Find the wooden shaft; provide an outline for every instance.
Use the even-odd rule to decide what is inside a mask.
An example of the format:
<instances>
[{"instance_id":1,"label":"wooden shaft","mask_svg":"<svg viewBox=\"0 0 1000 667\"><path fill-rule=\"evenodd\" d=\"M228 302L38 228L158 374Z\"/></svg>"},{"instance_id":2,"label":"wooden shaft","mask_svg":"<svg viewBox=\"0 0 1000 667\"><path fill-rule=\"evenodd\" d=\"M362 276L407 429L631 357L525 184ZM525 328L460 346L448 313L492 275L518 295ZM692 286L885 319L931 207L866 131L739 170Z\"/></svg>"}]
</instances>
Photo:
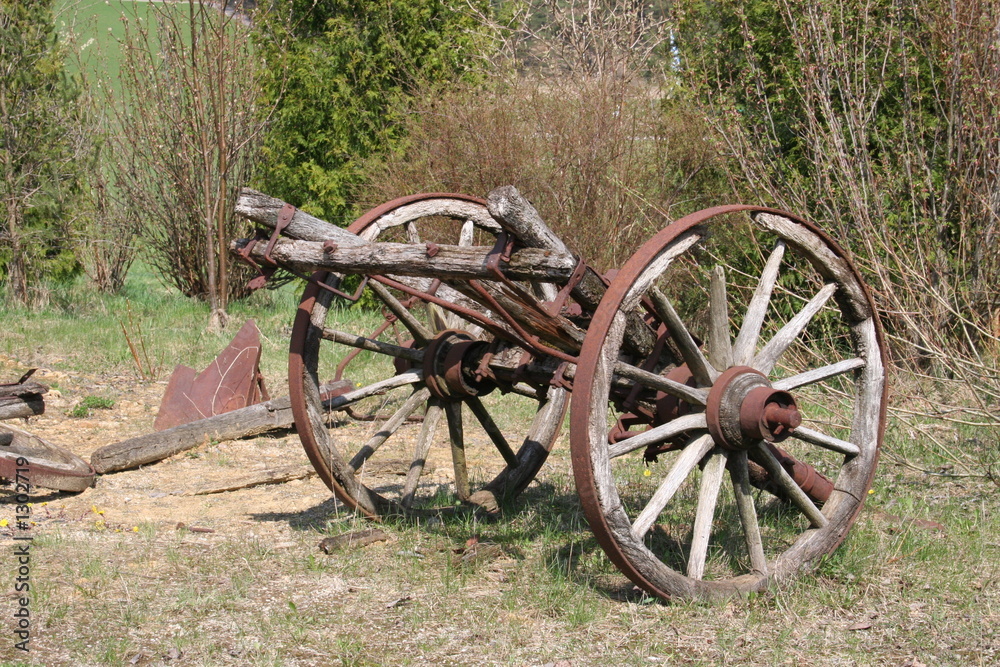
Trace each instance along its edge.
<instances>
[{"instance_id":1,"label":"wooden shaft","mask_svg":"<svg viewBox=\"0 0 1000 667\"><path fill-rule=\"evenodd\" d=\"M271 252L271 258L280 265L288 266L305 273L321 270L367 275L383 275L436 278L450 280L495 280L496 276L486 267L486 260L491 248L441 245L432 253L423 245L396 243L365 243L346 247L338 245L334 250L320 242L278 238ZM514 252L509 263L499 265L501 269L510 280L539 281L565 283L572 273L576 261L570 256L542 250L525 248ZM264 259L265 244L257 243L252 250L251 257L260 263ZM245 246L247 241L235 241L230 248L237 250Z\"/></svg>"},{"instance_id":2,"label":"wooden shaft","mask_svg":"<svg viewBox=\"0 0 1000 667\"><path fill-rule=\"evenodd\" d=\"M310 215L297 209L287 227L283 230L283 234L291 238L314 241L332 240L340 245L349 246L366 244L364 240L340 227ZM272 228L276 226L279 213L286 204L281 200L249 188L242 188L235 209L236 213L256 223Z\"/></svg>"},{"instance_id":3,"label":"wooden shaft","mask_svg":"<svg viewBox=\"0 0 1000 667\"><path fill-rule=\"evenodd\" d=\"M136 437L101 447L91 455L91 464L97 473L102 474L124 470L155 462L198 446L211 437L219 441L236 439L292 427L294 422L288 397L284 396L161 431ZM348 380L322 386L321 391L350 386Z\"/></svg>"},{"instance_id":4,"label":"wooden shaft","mask_svg":"<svg viewBox=\"0 0 1000 667\"><path fill-rule=\"evenodd\" d=\"M493 190L488 197L488 210L503 228L515 235L521 243L529 247L548 250L560 254L570 254L568 247L547 226L531 203L513 186L503 186ZM580 280L571 291L571 295L585 312L595 312L607 289L601 277L588 266ZM628 317L625 335L625 346L641 355L649 355L656 338L636 314L632 313Z\"/></svg>"}]
</instances>

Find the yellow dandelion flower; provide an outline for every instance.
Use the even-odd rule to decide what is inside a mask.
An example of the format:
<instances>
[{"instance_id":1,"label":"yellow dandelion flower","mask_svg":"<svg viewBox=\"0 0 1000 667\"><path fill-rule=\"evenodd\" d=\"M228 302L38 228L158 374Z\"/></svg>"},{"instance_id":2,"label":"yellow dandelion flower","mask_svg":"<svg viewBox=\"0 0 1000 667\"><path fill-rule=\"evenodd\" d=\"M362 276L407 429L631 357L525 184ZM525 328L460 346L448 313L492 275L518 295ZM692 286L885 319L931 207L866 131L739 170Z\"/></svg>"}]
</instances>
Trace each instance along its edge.
<instances>
[{"instance_id":1,"label":"yellow dandelion flower","mask_svg":"<svg viewBox=\"0 0 1000 667\"><path fill-rule=\"evenodd\" d=\"M647 467L644 471L643 475L647 477L651 476L651 472Z\"/></svg>"},{"instance_id":2,"label":"yellow dandelion flower","mask_svg":"<svg viewBox=\"0 0 1000 667\"><path fill-rule=\"evenodd\" d=\"M1 520L0 521L0 527L6 527L9 525L9 521L7 519L3 519Z\"/></svg>"}]
</instances>

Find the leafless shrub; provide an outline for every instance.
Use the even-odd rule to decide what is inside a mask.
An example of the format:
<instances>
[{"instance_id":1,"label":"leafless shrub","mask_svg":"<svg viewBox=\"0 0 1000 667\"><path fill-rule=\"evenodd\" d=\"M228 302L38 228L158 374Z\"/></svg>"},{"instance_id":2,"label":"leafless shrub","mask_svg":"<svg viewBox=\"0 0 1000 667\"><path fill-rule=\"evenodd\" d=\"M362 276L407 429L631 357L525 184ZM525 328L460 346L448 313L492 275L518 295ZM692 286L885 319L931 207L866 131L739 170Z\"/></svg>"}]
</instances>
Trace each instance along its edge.
<instances>
[{"instance_id":1,"label":"leafless shrub","mask_svg":"<svg viewBox=\"0 0 1000 667\"><path fill-rule=\"evenodd\" d=\"M184 5L158 5L149 9L150 22L134 17L126 19L121 62L121 99L116 107L118 130L113 139L118 166L116 184L122 199L118 203L136 219L152 265L185 295L208 299L212 313L211 325L224 324L228 299L245 295L248 268L229 257L228 241L246 230L233 212L237 189L248 181L265 121L257 106L261 89L250 36L238 15L228 15L219 7L191 0Z\"/></svg>"},{"instance_id":2,"label":"leafless shrub","mask_svg":"<svg viewBox=\"0 0 1000 667\"><path fill-rule=\"evenodd\" d=\"M530 72L536 75L557 76L571 74L601 79L611 77L630 79L639 75L651 76L662 65L670 35L665 2L644 2L633 0L530 0L512 5L515 11L501 23L491 16L481 15L480 21L494 49L486 55L494 72L509 69L522 73Z\"/></svg>"},{"instance_id":3,"label":"leafless shrub","mask_svg":"<svg viewBox=\"0 0 1000 667\"><path fill-rule=\"evenodd\" d=\"M112 169L105 156L98 150L96 163L91 166L87 197L89 205L84 215L85 219L76 238L76 253L82 263L85 272L99 292L118 293L123 287L126 275L137 255L138 249L137 238L139 223L137 212L132 207L123 207L114 195Z\"/></svg>"},{"instance_id":4,"label":"leafless shrub","mask_svg":"<svg viewBox=\"0 0 1000 667\"><path fill-rule=\"evenodd\" d=\"M998 3L975 0L967 3L860 3L847 0L807 3L782 0L774 4L792 50L783 66L764 61L752 20L736 10L744 49L739 68L689 63L699 85L707 85L710 117L725 152L732 156L734 187L759 200L810 215L850 247L870 279L890 334L899 377L896 405L900 418L917 426L929 416L963 426L1000 425L1000 376L995 365L1000 344L1000 302L996 286L1000 281L1000 246L997 241L1000 187L995 166L1000 158L1000 63L996 32L1000 14ZM711 53L713 45L705 42L700 52ZM790 154L790 135L798 153Z\"/></svg>"},{"instance_id":5,"label":"leafless shrub","mask_svg":"<svg viewBox=\"0 0 1000 667\"><path fill-rule=\"evenodd\" d=\"M440 190L484 195L499 185L514 184L531 199L549 225L585 258L604 270L619 266L643 241L670 218L704 205L704 199L719 184L714 152L699 117L672 95L670 81L656 71L653 55L666 44L665 21L646 4L631 2L545 2L528 3L504 26L482 20L493 38L489 69L496 74L488 83L419 90L406 118L408 142L404 151L368 165L368 185L357 195L362 203L373 204L409 192Z\"/></svg>"}]
</instances>

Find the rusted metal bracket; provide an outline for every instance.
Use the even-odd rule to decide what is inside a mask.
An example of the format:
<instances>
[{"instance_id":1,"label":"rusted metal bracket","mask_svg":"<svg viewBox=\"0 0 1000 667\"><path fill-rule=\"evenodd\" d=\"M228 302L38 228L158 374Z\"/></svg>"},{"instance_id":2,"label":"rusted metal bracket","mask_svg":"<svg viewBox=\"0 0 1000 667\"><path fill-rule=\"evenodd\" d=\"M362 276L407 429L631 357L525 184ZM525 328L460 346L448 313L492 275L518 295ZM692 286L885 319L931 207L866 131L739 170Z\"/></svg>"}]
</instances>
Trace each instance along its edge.
<instances>
[{"instance_id":1,"label":"rusted metal bracket","mask_svg":"<svg viewBox=\"0 0 1000 667\"><path fill-rule=\"evenodd\" d=\"M567 283L559 292L553 301L543 304L549 314L553 316L557 316L561 314L566 303L571 293L583 279L587 272L588 266L586 262L579 258L578 259L576 266Z\"/></svg>"}]
</instances>

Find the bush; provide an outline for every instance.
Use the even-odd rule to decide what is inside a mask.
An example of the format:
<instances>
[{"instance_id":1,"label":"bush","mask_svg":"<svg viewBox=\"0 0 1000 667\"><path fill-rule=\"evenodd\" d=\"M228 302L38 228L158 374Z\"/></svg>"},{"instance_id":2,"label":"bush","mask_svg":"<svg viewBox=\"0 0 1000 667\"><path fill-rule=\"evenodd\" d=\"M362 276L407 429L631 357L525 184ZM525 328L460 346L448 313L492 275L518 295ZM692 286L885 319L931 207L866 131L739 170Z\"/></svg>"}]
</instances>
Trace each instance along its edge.
<instances>
[{"instance_id":1,"label":"bush","mask_svg":"<svg viewBox=\"0 0 1000 667\"><path fill-rule=\"evenodd\" d=\"M567 244L602 271L620 266L643 241L673 218L716 202L727 188L717 168L717 156L707 140L705 125L679 101L666 99L661 88L644 82L631 82L614 76L594 77L579 75L542 80L526 77L491 86L459 85L446 90L429 86L420 91L403 121L407 139L402 149L382 160L368 162L365 173L369 184L358 191L357 199L370 206L400 195L424 191L450 191L484 196L496 186L511 184L532 200L546 222Z\"/></svg>"},{"instance_id":2,"label":"bush","mask_svg":"<svg viewBox=\"0 0 1000 667\"><path fill-rule=\"evenodd\" d=\"M398 114L421 81L439 81L474 75L479 42L473 10L486 5L480 0L469 2L398 0L394 2L370 2L366 0L291 0L275 4L272 20L259 45L267 61L266 105L275 109L264 145L257 187L325 219L347 223L354 210L350 189L360 181L359 166L366 157L381 155L395 146L403 134Z\"/></svg>"},{"instance_id":3,"label":"bush","mask_svg":"<svg viewBox=\"0 0 1000 667\"><path fill-rule=\"evenodd\" d=\"M722 149L732 157L728 164L732 180L752 200L807 214L851 249L869 279L892 341L896 363L906 374L896 397L909 393L907 411L995 425L999 422L1000 379L995 370L1000 344L1000 301L996 287L1000 279L1000 187L995 166L1000 158L1000 56L995 42L1000 6L983 0L959 3L931 2L915 4L843 0L797 3L786 0L725 1L706 6L699 2L681 2L680 54L690 84L703 92L702 101Z\"/></svg>"}]
</instances>

